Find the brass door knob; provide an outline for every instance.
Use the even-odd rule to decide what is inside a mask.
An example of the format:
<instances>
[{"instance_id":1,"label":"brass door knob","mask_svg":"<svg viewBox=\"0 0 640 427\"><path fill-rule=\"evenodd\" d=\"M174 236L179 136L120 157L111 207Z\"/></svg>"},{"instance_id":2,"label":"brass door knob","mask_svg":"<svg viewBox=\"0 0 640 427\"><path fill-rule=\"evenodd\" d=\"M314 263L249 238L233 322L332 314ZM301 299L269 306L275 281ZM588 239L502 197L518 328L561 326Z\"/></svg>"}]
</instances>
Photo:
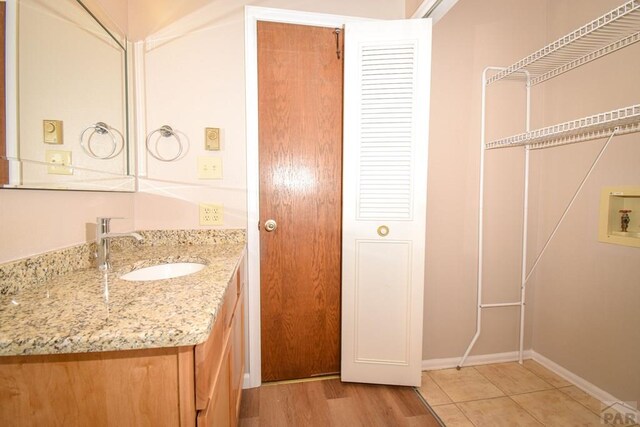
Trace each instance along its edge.
<instances>
[{"instance_id":1,"label":"brass door knob","mask_svg":"<svg viewBox=\"0 0 640 427\"><path fill-rule=\"evenodd\" d=\"M389 227L385 225L382 225L377 228L377 234L382 237L386 237L389 233Z\"/></svg>"},{"instance_id":2,"label":"brass door knob","mask_svg":"<svg viewBox=\"0 0 640 427\"><path fill-rule=\"evenodd\" d=\"M270 219L265 222L264 227L267 232L271 232L273 231L277 228L277 224L275 220L271 219Z\"/></svg>"}]
</instances>

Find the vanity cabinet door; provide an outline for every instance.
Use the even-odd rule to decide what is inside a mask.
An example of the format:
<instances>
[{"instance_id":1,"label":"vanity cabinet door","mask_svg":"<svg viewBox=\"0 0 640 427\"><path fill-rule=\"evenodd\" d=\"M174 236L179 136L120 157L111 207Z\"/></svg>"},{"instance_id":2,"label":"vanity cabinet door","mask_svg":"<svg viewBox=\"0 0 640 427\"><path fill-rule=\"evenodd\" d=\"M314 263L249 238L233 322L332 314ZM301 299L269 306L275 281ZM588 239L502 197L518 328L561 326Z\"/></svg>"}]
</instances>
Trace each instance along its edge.
<instances>
[{"instance_id":1,"label":"vanity cabinet door","mask_svg":"<svg viewBox=\"0 0 640 427\"><path fill-rule=\"evenodd\" d=\"M238 272L236 272L229 283L223 304L221 307L213 327L211 334L205 343L200 344L195 347L195 372L196 394L196 409L201 410L206 408L213 393L213 389L216 385L216 379L219 371L224 349L231 345L229 337L231 332L234 315L234 310L237 306L238 294L237 290L238 282Z\"/></svg>"},{"instance_id":2,"label":"vanity cabinet door","mask_svg":"<svg viewBox=\"0 0 640 427\"><path fill-rule=\"evenodd\" d=\"M206 342L195 347L195 372L197 423L198 427L206 426L225 427L236 426L243 381L244 367L244 286L243 262L239 267L229 284L223 305L214 325L212 333Z\"/></svg>"},{"instance_id":3,"label":"vanity cabinet door","mask_svg":"<svg viewBox=\"0 0 640 427\"><path fill-rule=\"evenodd\" d=\"M232 325L231 335L230 339L231 351L231 410L233 425L236 425L240 407L244 370L245 353L244 348L244 293L240 293Z\"/></svg>"},{"instance_id":4,"label":"vanity cabinet door","mask_svg":"<svg viewBox=\"0 0 640 427\"><path fill-rule=\"evenodd\" d=\"M232 422L230 407L231 403L230 388L231 381L230 374L230 346L226 347L224 355L214 391L211 399L206 409L198 412L197 423L197 427L229 427L233 425Z\"/></svg>"}]
</instances>

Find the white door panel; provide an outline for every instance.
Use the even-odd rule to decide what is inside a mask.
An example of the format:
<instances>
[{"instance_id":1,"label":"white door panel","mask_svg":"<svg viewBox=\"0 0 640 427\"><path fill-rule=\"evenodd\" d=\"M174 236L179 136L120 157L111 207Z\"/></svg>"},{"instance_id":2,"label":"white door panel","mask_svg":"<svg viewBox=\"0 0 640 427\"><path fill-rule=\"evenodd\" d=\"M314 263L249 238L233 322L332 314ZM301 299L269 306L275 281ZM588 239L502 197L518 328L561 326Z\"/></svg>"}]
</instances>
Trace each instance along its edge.
<instances>
[{"instance_id":1,"label":"white door panel","mask_svg":"<svg viewBox=\"0 0 640 427\"><path fill-rule=\"evenodd\" d=\"M422 355L422 317L424 273L427 162L431 36L431 20L407 20L354 23L345 25L345 73L343 189L342 380L347 381L419 386ZM388 234L379 233L380 227L388 229Z\"/></svg>"}]
</instances>

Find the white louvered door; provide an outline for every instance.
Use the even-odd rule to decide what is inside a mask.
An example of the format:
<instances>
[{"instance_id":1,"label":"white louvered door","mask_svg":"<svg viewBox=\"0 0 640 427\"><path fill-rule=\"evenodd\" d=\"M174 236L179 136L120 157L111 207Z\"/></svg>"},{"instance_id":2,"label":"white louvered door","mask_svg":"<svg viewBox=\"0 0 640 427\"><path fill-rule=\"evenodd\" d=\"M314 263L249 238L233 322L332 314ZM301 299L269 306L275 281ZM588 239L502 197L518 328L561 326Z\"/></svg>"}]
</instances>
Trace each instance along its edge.
<instances>
[{"instance_id":1,"label":"white louvered door","mask_svg":"<svg viewBox=\"0 0 640 427\"><path fill-rule=\"evenodd\" d=\"M343 188L342 332L341 376L343 381L419 386L421 381L423 301L424 276L427 164L431 38L431 20L381 21L347 24L345 28L344 141Z\"/></svg>"}]
</instances>

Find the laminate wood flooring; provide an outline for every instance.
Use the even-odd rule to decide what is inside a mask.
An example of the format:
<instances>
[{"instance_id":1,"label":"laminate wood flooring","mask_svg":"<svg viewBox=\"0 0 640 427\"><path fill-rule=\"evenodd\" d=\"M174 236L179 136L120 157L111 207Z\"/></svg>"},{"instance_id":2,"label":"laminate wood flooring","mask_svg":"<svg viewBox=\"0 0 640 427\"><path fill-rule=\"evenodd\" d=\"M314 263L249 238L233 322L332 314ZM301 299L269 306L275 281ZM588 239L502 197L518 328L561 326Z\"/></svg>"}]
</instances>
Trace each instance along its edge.
<instances>
[{"instance_id":1,"label":"laminate wood flooring","mask_svg":"<svg viewBox=\"0 0 640 427\"><path fill-rule=\"evenodd\" d=\"M430 427L441 426L412 387L385 386L353 383L343 383L337 378L323 380L291 383L267 384L258 388L243 390L239 426L244 427L296 427L300 426L337 427Z\"/></svg>"}]
</instances>

